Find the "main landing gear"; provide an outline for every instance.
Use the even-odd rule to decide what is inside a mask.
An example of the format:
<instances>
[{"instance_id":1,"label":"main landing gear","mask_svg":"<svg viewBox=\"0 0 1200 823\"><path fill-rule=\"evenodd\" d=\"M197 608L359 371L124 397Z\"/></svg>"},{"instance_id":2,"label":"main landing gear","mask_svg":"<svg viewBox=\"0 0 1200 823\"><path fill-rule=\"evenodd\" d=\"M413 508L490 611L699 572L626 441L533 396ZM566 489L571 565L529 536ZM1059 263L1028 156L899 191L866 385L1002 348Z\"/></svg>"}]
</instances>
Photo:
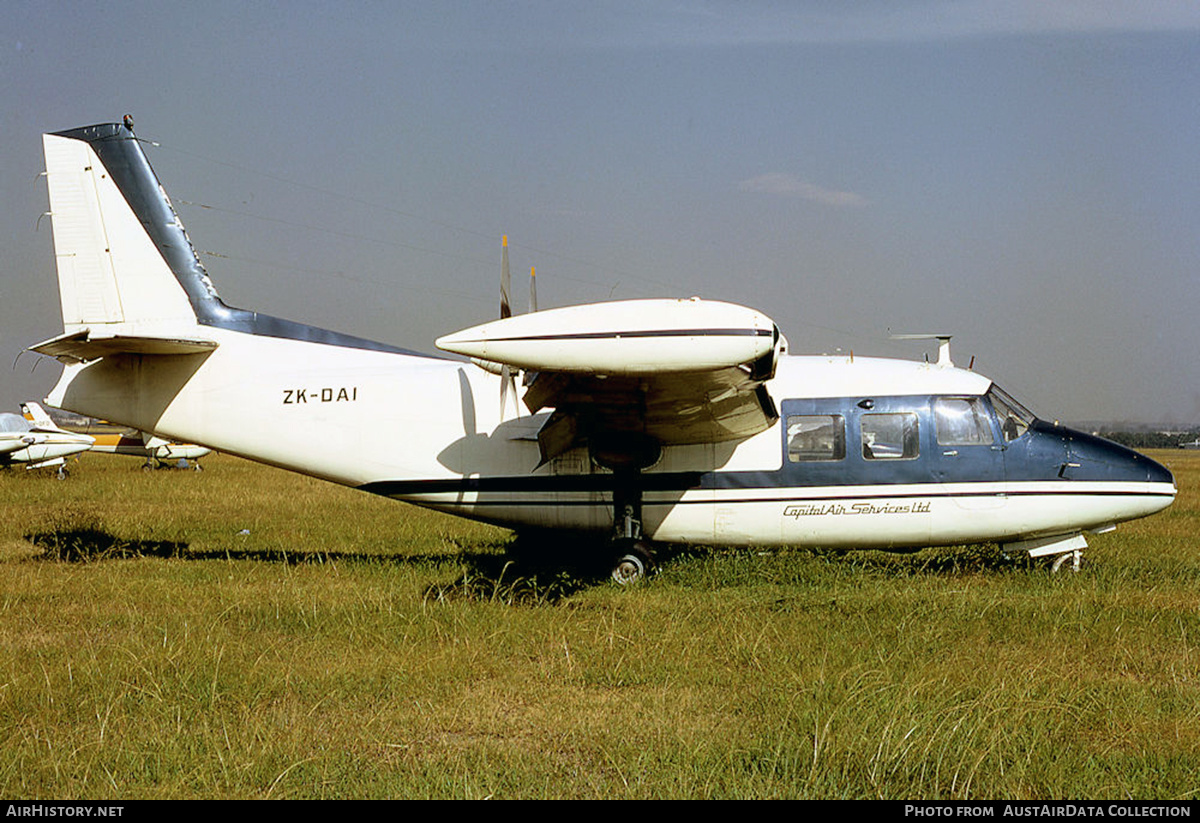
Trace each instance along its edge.
<instances>
[{"instance_id":1,"label":"main landing gear","mask_svg":"<svg viewBox=\"0 0 1200 823\"><path fill-rule=\"evenodd\" d=\"M153 472L159 469L191 469L197 472L203 471L203 467L200 463L198 459L190 462L185 458L179 458L173 467L167 460L165 460L151 456L146 459L142 467L143 472Z\"/></svg>"},{"instance_id":2,"label":"main landing gear","mask_svg":"<svg viewBox=\"0 0 1200 823\"><path fill-rule=\"evenodd\" d=\"M614 520L610 544L613 558L612 579L620 585L630 585L641 581L655 570L654 546L642 535L642 495L641 470L657 462L662 450L657 442L647 436L625 437L618 448L593 449L593 460L613 470L614 482L613 502Z\"/></svg>"}]
</instances>

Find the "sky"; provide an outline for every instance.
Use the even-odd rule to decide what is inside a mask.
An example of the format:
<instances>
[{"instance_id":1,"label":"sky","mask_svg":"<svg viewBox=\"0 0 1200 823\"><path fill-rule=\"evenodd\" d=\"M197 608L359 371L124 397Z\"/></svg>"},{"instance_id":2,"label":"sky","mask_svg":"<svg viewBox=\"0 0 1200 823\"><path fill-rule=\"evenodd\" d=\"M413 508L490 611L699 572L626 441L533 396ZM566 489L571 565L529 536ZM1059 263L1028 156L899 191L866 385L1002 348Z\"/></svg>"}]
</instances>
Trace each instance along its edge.
<instances>
[{"instance_id":1,"label":"sky","mask_svg":"<svg viewBox=\"0 0 1200 823\"><path fill-rule=\"evenodd\" d=\"M760 308L780 326L794 353L849 352L914 359L936 355L936 344L892 340L890 333L951 333L953 360L991 377L1046 419L1199 425L1200 414L1200 3L1146 0L704 1L496 2L3 2L0 44L0 356L0 410L46 395L60 371L56 362L22 350L61 331L39 135L133 115L138 135L226 303L431 353L439 336L497 316L501 235L508 234L518 310L526 307L526 272L536 265L540 308L614 299L701 296Z\"/></svg>"}]
</instances>

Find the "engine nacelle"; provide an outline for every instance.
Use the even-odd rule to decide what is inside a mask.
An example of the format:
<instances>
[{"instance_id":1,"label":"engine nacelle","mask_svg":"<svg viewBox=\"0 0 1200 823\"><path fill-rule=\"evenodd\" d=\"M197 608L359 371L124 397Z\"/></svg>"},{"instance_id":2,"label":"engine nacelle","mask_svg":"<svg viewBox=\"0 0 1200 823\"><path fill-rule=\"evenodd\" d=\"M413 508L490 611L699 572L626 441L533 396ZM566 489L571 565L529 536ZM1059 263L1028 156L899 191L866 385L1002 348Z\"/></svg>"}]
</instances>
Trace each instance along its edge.
<instances>
[{"instance_id":1,"label":"engine nacelle","mask_svg":"<svg viewBox=\"0 0 1200 823\"><path fill-rule=\"evenodd\" d=\"M437 339L437 347L480 360L538 371L629 376L710 371L744 365L760 371L759 364L769 359L772 373L780 338L776 324L760 312L738 305L695 298L687 300L657 299L634 300L566 307L510 317L474 327Z\"/></svg>"}]
</instances>

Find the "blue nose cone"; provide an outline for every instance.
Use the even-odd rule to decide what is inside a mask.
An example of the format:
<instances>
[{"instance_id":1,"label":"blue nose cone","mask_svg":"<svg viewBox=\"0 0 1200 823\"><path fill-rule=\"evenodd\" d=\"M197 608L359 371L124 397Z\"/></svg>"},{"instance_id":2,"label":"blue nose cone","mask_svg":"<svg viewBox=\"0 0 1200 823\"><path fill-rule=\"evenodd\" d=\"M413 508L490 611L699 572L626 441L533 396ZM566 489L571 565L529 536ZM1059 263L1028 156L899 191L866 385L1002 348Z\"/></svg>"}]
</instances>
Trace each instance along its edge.
<instances>
[{"instance_id":1,"label":"blue nose cone","mask_svg":"<svg viewBox=\"0 0 1200 823\"><path fill-rule=\"evenodd\" d=\"M1067 443L1068 458L1071 465L1070 476L1074 479L1161 483L1174 485L1173 475L1166 467L1146 456L1126 447L1093 435L1064 428L1060 430Z\"/></svg>"}]
</instances>

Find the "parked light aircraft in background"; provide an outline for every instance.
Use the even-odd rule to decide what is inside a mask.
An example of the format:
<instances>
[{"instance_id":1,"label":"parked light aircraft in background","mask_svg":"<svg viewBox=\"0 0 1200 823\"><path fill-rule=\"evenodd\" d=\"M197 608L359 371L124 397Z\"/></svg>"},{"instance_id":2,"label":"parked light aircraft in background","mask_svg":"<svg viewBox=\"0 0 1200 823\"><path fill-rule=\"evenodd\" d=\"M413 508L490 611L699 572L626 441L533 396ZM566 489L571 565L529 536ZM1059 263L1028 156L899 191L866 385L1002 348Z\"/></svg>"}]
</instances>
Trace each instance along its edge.
<instances>
[{"instance_id":1,"label":"parked light aircraft in background","mask_svg":"<svg viewBox=\"0 0 1200 823\"><path fill-rule=\"evenodd\" d=\"M48 417L43 421L32 423L23 416L12 413L0 413L0 468L20 463L28 469L56 467L59 479L66 478L65 458L88 450L94 441L91 437L63 430L51 422Z\"/></svg>"},{"instance_id":2,"label":"parked light aircraft in background","mask_svg":"<svg viewBox=\"0 0 1200 823\"><path fill-rule=\"evenodd\" d=\"M437 346L475 361L430 356L229 306L220 299L128 121L44 135L64 332L32 348L66 364L50 404L447 512L520 530L587 532L605 538L619 581L641 576L655 541L896 549L987 541L1077 565L1085 534L1159 511L1172 503L1177 488L1164 466L1115 444L1040 420L982 375L953 367L946 355L934 363L837 356L789 356L776 324L756 310L706 300L636 300L545 310L501 319L441 338ZM508 410L499 402L506 375L522 372L524 413Z\"/></svg>"},{"instance_id":3,"label":"parked light aircraft in background","mask_svg":"<svg viewBox=\"0 0 1200 823\"><path fill-rule=\"evenodd\" d=\"M92 452L132 456L144 458L143 470L152 471L158 468L190 468L196 471L204 470L198 460L210 453L211 449L193 444L176 443L144 431L130 431L116 434L94 434L95 443L91 448Z\"/></svg>"},{"instance_id":4,"label":"parked light aircraft in background","mask_svg":"<svg viewBox=\"0 0 1200 823\"><path fill-rule=\"evenodd\" d=\"M135 431L119 433L100 433L92 434L93 443L88 450L95 452L133 456L145 458L143 469L148 471L168 466L174 461L179 468L192 468L197 471L203 470L198 460L212 451L207 448L191 444L174 443L146 432ZM37 426L57 428L46 411L37 403L29 402L21 405L25 419Z\"/></svg>"}]
</instances>

